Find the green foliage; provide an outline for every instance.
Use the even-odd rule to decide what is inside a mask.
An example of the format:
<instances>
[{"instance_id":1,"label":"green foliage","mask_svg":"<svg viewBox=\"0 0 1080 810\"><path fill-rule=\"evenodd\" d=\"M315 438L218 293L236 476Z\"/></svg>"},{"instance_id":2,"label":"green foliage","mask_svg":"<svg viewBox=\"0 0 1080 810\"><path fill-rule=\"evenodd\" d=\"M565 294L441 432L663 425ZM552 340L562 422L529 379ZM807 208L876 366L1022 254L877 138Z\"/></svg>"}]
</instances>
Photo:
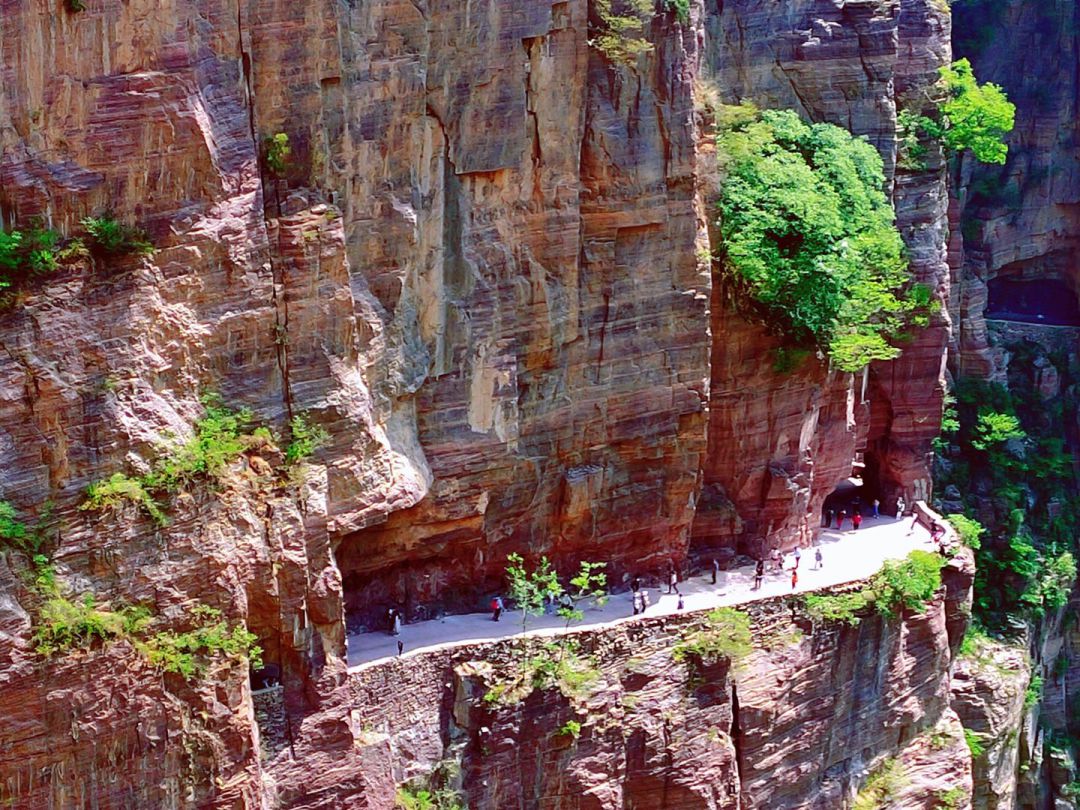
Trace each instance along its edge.
<instances>
[{"instance_id":1,"label":"green foliage","mask_svg":"<svg viewBox=\"0 0 1080 810\"><path fill-rule=\"evenodd\" d=\"M980 537L985 533L986 529L981 523L962 514L951 514L945 517L957 533L962 543L969 548L978 550L981 546Z\"/></svg>"},{"instance_id":2,"label":"green foliage","mask_svg":"<svg viewBox=\"0 0 1080 810\"><path fill-rule=\"evenodd\" d=\"M589 44L601 51L612 63L632 65L640 54L651 52L653 47L646 37L646 28L652 21L655 15L654 0L593 0L591 5L594 15L590 15ZM688 11L688 2L684 0L664 0L678 13L681 6L685 3Z\"/></svg>"},{"instance_id":3,"label":"green foliage","mask_svg":"<svg viewBox=\"0 0 1080 810\"><path fill-rule=\"evenodd\" d=\"M287 465L294 465L303 461L312 456L317 449L327 443L330 437L328 432L320 425L311 423L305 414L296 414L290 422L290 439L285 451L285 460Z\"/></svg>"},{"instance_id":4,"label":"green foliage","mask_svg":"<svg viewBox=\"0 0 1080 810\"><path fill-rule=\"evenodd\" d=\"M82 242L77 239L65 239L56 231L42 227L37 221L25 230L0 231L0 290L15 286L21 282L49 274L57 270L61 262L78 254Z\"/></svg>"},{"instance_id":5,"label":"green foliage","mask_svg":"<svg viewBox=\"0 0 1080 810\"><path fill-rule=\"evenodd\" d=\"M873 360L894 358L900 351L888 342L899 337L913 316L929 317L925 292L897 296L896 290L909 281L908 266L890 202L885 194L882 161L873 145L829 124L805 125L793 111L756 112L748 108L731 108L719 118L718 152L724 177L719 200L722 267L744 312L796 346L815 344L828 350L833 362L844 371L855 371Z\"/></svg>"},{"instance_id":6,"label":"green foliage","mask_svg":"<svg viewBox=\"0 0 1080 810\"><path fill-rule=\"evenodd\" d=\"M564 592L569 598L569 604L562 605L556 613L566 621L567 628L574 621L580 621L584 619L584 612L579 608L580 603L586 600L593 600L598 606L603 606L607 602L606 574L601 571L606 567L606 563L594 563L581 561L579 571L570 581L570 587Z\"/></svg>"},{"instance_id":7,"label":"green foliage","mask_svg":"<svg viewBox=\"0 0 1080 810\"><path fill-rule=\"evenodd\" d=\"M880 572L873 577L871 586L875 594L875 603L880 613L891 617L902 610L912 610L920 613L925 611L927 604L941 586L941 571L944 561L940 555L922 550L914 550L902 562L886 561Z\"/></svg>"},{"instance_id":8,"label":"green foliage","mask_svg":"<svg viewBox=\"0 0 1080 810\"><path fill-rule=\"evenodd\" d=\"M559 729L559 734L572 737L575 741L579 738L582 726L581 723L575 720L569 720Z\"/></svg>"},{"instance_id":9,"label":"green foliage","mask_svg":"<svg viewBox=\"0 0 1080 810\"><path fill-rule=\"evenodd\" d=\"M261 650L256 644L256 636L240 625L230 628L218 610L199 604L191 611L192 630L180 633L169 629L149 635L148 630L153 616L145 605L125 606L115 611L98 607L93 593L86 593L76 602L54 593L45 600L39 610L34 639L37 652L46 656L61 654L77 648L86 649L98 644L106 644L121 639L128 639L150 664L166 672L172 672L189 679L204 674L206 660L218 656L236 660L248 659L253 668L262 667Z\"/></svg>"},{"instance_id":10,"label":"green foliage","mask_svg":"<svg viewBox=\"0 0 1080 810\"><path fill-rule=\"evenodd\" d=\"M87 486L85 499L79 507L81 510L112 511L119 509L125 502L131 502L142 508L158 526L162 526L168 524L168 519L158 503L148 491L144 482L146 478L133 478L120 471L106 479L94 482Z\"/></svg>"},{"instance_id":11,"label":"green foliage","mask_svg":"<svg viewBox=\"0 0 1080 810\"><path fill-rule=\"evenodd\" d=\"M809 594L804 599L805 610L813 621L819 623L840 622L853 626L859 623L863 614L873 603L873 592L867 588L856 592L843 594Z\"/></svg>"},{"instance_id":12,"label":"green foliage","mask_svg":"<svg viewBox=\"0 0 1080 810\"><path fill-rule=\"evenodd\" d=\"M145 254L152 253L154 248L143 230L120 222L111 214L107 213L97 217L85 217L80 222L86 231L91 251L99 254L111 256L126 254Z\"/></svg>"},{"instance_id":13,"label":"green foliage","mask_svg":"<svg viewBox=\"0 0 1080 810\"><path fill-rule=\"evenodd\" d=\"M867 780L863 787L856 796L852 805L852 810L878 810L888 804L897 794L907 781L901 763L895 759L889 759L882 764Z\"/></svg>"},{"instance_id":14,"label":"green foliage","mask_svg":"<svg viewBox=\"0 0 1080 810\"><path fill-rule=\"evenodd\" d=\"M65 7L69 13L76 13L84 11L86 7L83 0L64 0Z\"/></svg>"},{"instance_id":15,"label":"green foliage","mask_svg":"<svg viewBox=\"0 0 1080 810\"><path fill-rule=\"evenodd\" d=\"M288 161L291 151L288 135L282 132L267 136L264 140L264 147L265 163L270 172L276 175L284 174L288 166Z\"/></svg>"},{"instance_id":16,"label":"green foliage","mask_svg":"<svg viewBox=\"0 0 1080 810\"><path fill-rule=\"evenodd\" d=\"M749 655L753 649L749 615L740 610L727 607L713 609L708 613L703 624L698 626L675 645L673 652L674 659L680 662L692 657L708 665L724 659L737 663Z\"/></svg>"},{"instance_id":17,"label":"green foliage","mask_svg":"<svg viewBox=\"0 0 1080 810\"><path fill-rule=\"evenodd\" d=\"M26 525L18 520L15 508L8 501L0 501L0 538L21 549L22 549L31 533Z\"/></svg>"},{"instance_id":18,"label":"green foliage","mask_svg":"<svg viewBox=\"0 0 1080 810\"><path fill-rule=\"evenodd\" d=\"M897 148L898 152L897 161L897 166L902 169L913 171L924 171L927 167L926 158L928 150L920 141L920 132L926 132L934 123L928 118L918 114L909 109L902 109L897 116Z\"/></svg>"},{"instance_id":19,"label":"green foliage","mask_svg":"<svg viewBox=\"0 0 1080 810\"><path fill-rule=\"evenodd\" d=\"M507 556L506 574L508 582L508 592L516 607L521 612L522 632L525 632L529 615L543 615L546 599L557 598L564 592L557 575L547 557L542 557L536 567L531 572L526 568L522 557L517 552Z\"/></svg>"},{"instance_id":20,"label":"green foliage","mask_svg":"<svg viewBox=\"0 0 1080 810\"><path fill-rule=\"evenodd\" d=\"M967 791L962 787L958 786L945 790L937 790L934 797L935 805L934 810L959 810L964 807L968 796Z\"/></svg>"},{"instance_id":21,"label":"green foliage","mask_svg":"<svg viewBox=\"0 0 1080 810\"><path fill-rule=\"evenodd\" d=\"M398 787L395 798L395 807L399 810L466 810L457 793L446 788L432 789L426 785L408 784Z\"/></svg>"},{"instance_id":22,"label":"green foliage","mask_svg":"<svg viewBox=\"0 0 1080 810\"><path fill-rule=\"evenodd\" d=\"M970 443L976 449L986 451L998 445L1014 439L1026 439L1026 434L1021 428L1019 419L1015 415L993 411L984 411L979 414Z\"/></svg>"},{"instance_id":23,"label":"green foliage","mask_svg":"<svg viewBox=\"0 0 1080 810\"><path fill-rule=\"evenodd\" d=\"M167 517L153 495L174 493L199 480L222 478L229 466L249 447L250 435L245 432L253 417L248 409L233 410L223 405L218 394L206 394L202 399L205 415L195 422L193 437L185 442L175 444L157 460L149 473L136 478L119 472L104 480L92 483L87 487L86 498L80 508L86 510L115 510L126 502L136 503L159 525L167 524Z\"/></svg>"},{"instance_id":24,"label":"green foliage","mask_svg":"<svg viewBox=\"0 0 1080 810\"><path fill-rule=\"evenodd\" d=\"M560 644L555 642L545 642L536 653L526 655L506 677L493 683L484 696L485 702L503 705L514 705L523 700L536 689L557 688L566 698L580 700L590 694L601 673L594 660L580 656L578 643L571 639Z\"/></svg>"},{"instance_id":25,"label":"green foliage","mask_svg":"<svg viewBox=\"0 0 1080 810\"><path fill-rule=\"evenodd\" d=\"M1001 87L992 83L978 84L969 61L961 58L949 66L941 68L940 72L947 98L941 106L943 122L941 137L948 148L958 152L969 149L979 162L1005 164L1008 151L1004 138L1014 127L1015 107L1008 99Z\"/></svg>"},{"instance_id":26,"label":"green foliage","mask_svg":"<svg viewBox=\"0 0 1080 810\"><path fill-rule=\"evenodd\" d=\"M190 612L194 627L186 632L167 630L156 633L138 646L150 663L162 671L178 674L189 680L204 673L206 659L220 656L235 660L248 659L251 667L257 669L262 666L261 649L256 643L258 638L240 624L230 629L219 610L203 605L198 605Z\"/></svg>"},{"instance_id":27,"label":"green foliage","mask_svg":"<svg viewBox=\"0 0 1080 810\"><path fill-rule=\"evenodd\" d=\"M964 728L964 735L966 743L973 759L981 757L985 752L985 738L981 735L967 728Z\"/></svg>"},{"instance_id":28,"label":"green foliage","mask_svg":"<svg viewBox=\"0 0 1080 810\"><path fill-rule=\"evenodd\" d=\"M664 6L666 11L674 12L677 20L684 25L688 24L690 20L690 0L664 0Z\"/></svg>"},{"instance_id":29,"label":"green foliage","mask_svg":"<svg viewBox=\"0 0 1080 810\"><path fill-rule=\"evenodd\" d=\"M941 568L945 561L940 555L915 549L902 561L888 560L860 591L838 594L808 594L802 602L808 615L814 622L839 622L854 626L860 622L863 615L869 608L875 607L879 613L890 618L905 610L924 612L927 604L941 586Z\"/></svg>"},{"instance_id":30,"label":"green foliage","mask_svg":"<svg viewBox=\"0 0 1080 810\"><path fill-rule=\"evenodd\" d=\"M1043 678L1038 674L1033 674L1031 679L1025 691L1024 702L1024 709L1028 710L1037 704L1042 696L1043 682Z\"/></svg>"}]
</instances>

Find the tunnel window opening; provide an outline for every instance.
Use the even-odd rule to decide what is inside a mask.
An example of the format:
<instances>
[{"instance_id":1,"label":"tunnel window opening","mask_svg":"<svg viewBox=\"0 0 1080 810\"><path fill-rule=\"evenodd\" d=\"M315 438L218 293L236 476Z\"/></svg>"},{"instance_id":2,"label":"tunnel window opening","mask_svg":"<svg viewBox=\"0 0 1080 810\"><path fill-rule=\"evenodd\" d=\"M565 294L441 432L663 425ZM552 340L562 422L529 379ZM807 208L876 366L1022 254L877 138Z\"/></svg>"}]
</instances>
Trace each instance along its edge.
<instances>
[{"instance_id":1,"label":"tunnel window opening","mask_svg":"<svg viewBox=\"0 0 1080 810\"><path fill-rule=\"evenodd\" d=\"M1052 278L1024 279L1013 276L998 276L988 281L988 302L984 318L1045 325L1070 326L1080 326L1080 310L1075 292L1064 280Z\"/></svg>"}]
</instances>

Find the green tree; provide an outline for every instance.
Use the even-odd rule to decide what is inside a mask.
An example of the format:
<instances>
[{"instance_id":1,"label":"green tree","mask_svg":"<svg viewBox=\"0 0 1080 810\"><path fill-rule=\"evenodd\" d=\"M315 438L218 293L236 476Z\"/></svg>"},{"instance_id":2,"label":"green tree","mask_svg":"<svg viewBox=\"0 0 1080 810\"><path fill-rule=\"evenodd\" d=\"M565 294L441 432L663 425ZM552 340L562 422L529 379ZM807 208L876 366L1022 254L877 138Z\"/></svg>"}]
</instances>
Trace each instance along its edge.
<instances>
[{"instance_id":1,"label":"green tree","mask_svg":"<svg viewBox=\"0 0 1080 810\"><path fill-rule=\"evenodd\" d=\"M972 549L979 549L981 545L980 537L987 531L981 523L962 514L950 514L946 518L956 531L964 545Z\"/></svg>"},{"instance_id":2,"label":"green tree","mask_svg":"<svg viewBox=\"0 0 1080 810\"><path fill-rule=\"evenodd\" d=\"M1015 108L999 85L990 83L978 84L970 63L965 57L940 70L942 81L948 96L941 106L942 120L941 136L946 146L957 152L969 149L977 160L986 163L1005 164L1009 148L1003 138L1014 128Z\"/></svg>"},{"instance_id":3,"label":"green tree","mask_svg":"<svg viewBox=\"0 0 1080 810\"><path fill-rule=\"evenodd\" d=\"M586 600L594 600L598 606L603 606L607 600L607 578L602 569L606 567L606 563L596 563L581 561L578 574L570 580L570 588L565 591L570 603L562 606L557 611L558 615L564 619L568 628L571 622L584 620L584 614L579 605Z\"/></svg>"},{"instance_id":4,"label":"green tree","mask_svg":"<svg viewBox=\"0 0 1080 810\"><path fill-rule=\"evenodd\" d=\"M723 178L719 201L722 267L740 309L791 343L824 347L840 369L854 372L874 360L894 358L900 351L888 341L898 338L909 324L926 324L932 307L930 290L919 287L897 294L910 281L904 246L894 223L894 210L885 194L882 161L874 146L838 127L826 124L807 125L792 111L757 112L742 106L719 116L718 151Z\"/></svg>"},{"instance_id":5,"label":"green tree","mask_svg":"<svg viewBox=\"0 0 1080 810\"><path fill-rule=\"evenodd\" d=\"M993 447L1014 439L1025 439L1026 435L1017 417L1011 414L994 411L984 411L979 414L970 443L976 449L986 451Z\"/></svg>"},{"instance_id":6,"label":"green tree","mask_svg":"<svg viewBox=\"0 0 1080 810\"><path fill-rule=\"evenodd\" d=\"M517 610L521 611L522 633L527 629L527 620L530 615L543 615L546 598L557 599L564 592L557 575L546 556L542 558L533 570L527 569L520 554L512 553L507 558L506 574L508 583L508 594L515 604Z\"/></svg>"}]
</instances>

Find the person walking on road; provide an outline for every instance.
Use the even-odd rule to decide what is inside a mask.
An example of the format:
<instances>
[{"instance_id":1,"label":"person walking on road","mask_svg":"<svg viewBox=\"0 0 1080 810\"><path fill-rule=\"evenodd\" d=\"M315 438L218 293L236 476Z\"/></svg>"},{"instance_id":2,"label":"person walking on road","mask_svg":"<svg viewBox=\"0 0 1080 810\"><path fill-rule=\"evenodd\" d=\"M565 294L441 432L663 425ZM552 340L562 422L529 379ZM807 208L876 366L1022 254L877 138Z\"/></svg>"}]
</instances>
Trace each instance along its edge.
<instances>
[{"instance_id":1,"label":"person walking on road","mask_svg":"<svg viewBox=\"0 0 1080 810\"><path fill-rule=\"evenodd\" d=\"M794 559L794 563L793 570L798 569L801 559L801 549L797 546L794 550L793 555Z\"/></svg>"},{"instance_id":2,"label":"person walking on road","mask_svg":"<svg viewBox=\"0 0 1080 810\"><path fill-rule=\"evenodd\" d=\"M679 593L678 584L678 577L676 569L673 566L670 570L668 584L668 594Z\"/></svg>"},{"instance_id":3,"label":"person walking on road","mask_svg":"<svg viewBox=\"0 0 1080 810\"><path fill-rule=\"evenodd\" d=\"M392 627L392 635L396 636L400 634L401 630L402 620L401 613L395 610L394 613Z\"/></svg>"},{"instance_id":4,"label":"person walking on road","mask_svg":"<svg viewBox=\"0 0 1080 810\"><path fill-rule=\"evenodd\" d=\"M842 529L844 521L846 517L846 511L842 509L838 512L837 516L836 529Z\"/></svg>"},{"instance_id":5,"label":"person walking on road","mask_svg":"<svg viewBox=\"0 0 1080 810\"><path fill-rule=\"evenodd\" d=\"M758 559L756 564L755 575L754 590L759 590L761 587L765 569L765 563L763 559Z\"/></svg>"},{"instance_id":6,"label":"person walking on road","mask_svg":"<svg viewBox=\"0 0 1080 810\"><path fill-rule=\"evenodd\" d=\"M678 599L677 606L677 610L682 611L684 608L684 597L680 594Z\"/></svg>"},{"instance_id":7,"label":"person walking on road","mask_svg":"<svg viewBox=\"0 0 1080 810\"><path fill-rule=\"evenodd\" d=\"M634 576L632 580L631 585L632 591L636 593L640 590L640 580L638 576Z\"/></svg>"},{"instance_id":8,"label":"person walking on road","mask_svg":"<svg viewBox=\"0 0 1080 810\"><path fill-rule=\"evenodd\" d=\"M396 612L394 608L388 608L386 616L386 632L390 635L394 635L395 615Z\"/></svg>"},{"instance_id":9,"label":"person walking on road","mask_svg":"<svg viewBox=\"0 0 1080 810\"><path fill-rule=\"evenodd\" d=\"M874 498L872 506L872 514L875 519L880 517L880 499Z\"/></svg>"},{"instance_id":10,"label":"person walking on road","mask_svg":"<svg viewBox=\"0 0 1080 810\"><path fill-rule=\"evenodd\" d=\"M492 620L498 622L504 607L503 601L501 596L495 596L491 601L490 607L492 611Z\"/></svg>"},{"instance_id":11,"label":"person walking on road","mask_svg":"<svg viewBox=\"0 0 1080 810\"><path fill-rule=\"evenodd\" d=\"M896 519L899 520L903 517L905 510L906 504L904 499L902 496L897 498L896 515Z\"/></svg>"},{"instance_id":12,"label":"person walking on road","mask_svg":"<svg viewBox=\"0 0 1080 810\"><path fill-rule=\"evenodd\" d=\"M650 599L648 589L645 589L641 591L642 597L642 615L646 612L650 606Z\"/></svg>"},{"instance_id":13,"label":"person walking on road","mask_svg":"<svg viewBox=\"0 0 1080 810\"><path fill-rule=\"evenodd\" d=\"M633 615L636 616L641 612L641 596L639 592L635 589L633 593Z\"/></svg>"},{"instance_id":14,"label":"person walking on road","mask_svg":"<svg viewBox=\"0 0 1080 810\"><path fill-rule=\"evenodd\" d=\"M718 574L720 569L720 565L717 559L714 558L712 561L712 584L717 584Z\"/></svg>"},{"instance_id":15,"label":"person walking on road","mask_svg":"<svg viewBox=\"0 0 1080 810\"><path fill-rule=\"evenodd\" d=\"M862 520L861 513L855 512L852 516L852 524L854 530L859 530Z\"/></svg>"},{"instance_id":16,"label":"person walking on road","mask_svg":"<svg viewBox=\"0 0 1080 810\"><path fill-rule=\"evenodd\" d=\"M398 656L402 656L404 646L404 642L398 639L397 644L397 652Z\"/></svg>"},{"instance_id":17,"label":"person walking on road","mask_svg":"<svg viewBox=\"0 0 1080 810\"><path fill-rule=\"evenodd\" d=\"M793 568L791 574L791 584L793 592L796 589L798 581L798 572L796 568Z\"/></svg>"},{"instance_id":18,"label":"person walking on road","mask_svg":"<svg viewBox=\"0 0 1080 810\"><path fill-rule=\"evenodd\" d=\"M815 569L820 570L823 566L823 555L820 546L815 549Z\"/></svg>"}]
</instances>

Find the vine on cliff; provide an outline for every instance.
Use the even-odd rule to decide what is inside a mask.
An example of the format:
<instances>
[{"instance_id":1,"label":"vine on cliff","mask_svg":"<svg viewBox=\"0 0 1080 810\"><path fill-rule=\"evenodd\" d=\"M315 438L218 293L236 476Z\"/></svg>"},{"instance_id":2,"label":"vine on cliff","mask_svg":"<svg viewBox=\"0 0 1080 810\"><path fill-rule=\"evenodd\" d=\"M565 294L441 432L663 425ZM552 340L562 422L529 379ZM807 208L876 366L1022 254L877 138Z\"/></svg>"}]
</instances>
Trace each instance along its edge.
<instances>
[{"instance_id":1,"label":"vine on cliff","mask_svg":"<svg viewBox=\"0 0 1080 810\"><path fill-rule=\"evenodd\" d=\"M793 111L757 111L750 105L727 109L719 122L718 151L723 179L719 200L720 264L740 309L795 346L817 345L827 350L834 364L843 371L856 371L872 361L895 358L908 326L926 326L935 303L925 285L911 285L903 242L894 224L895 214L883 190L885 182L881 158L871 144L829 124L806 125Z\"/></svg>"}]
</instances>

